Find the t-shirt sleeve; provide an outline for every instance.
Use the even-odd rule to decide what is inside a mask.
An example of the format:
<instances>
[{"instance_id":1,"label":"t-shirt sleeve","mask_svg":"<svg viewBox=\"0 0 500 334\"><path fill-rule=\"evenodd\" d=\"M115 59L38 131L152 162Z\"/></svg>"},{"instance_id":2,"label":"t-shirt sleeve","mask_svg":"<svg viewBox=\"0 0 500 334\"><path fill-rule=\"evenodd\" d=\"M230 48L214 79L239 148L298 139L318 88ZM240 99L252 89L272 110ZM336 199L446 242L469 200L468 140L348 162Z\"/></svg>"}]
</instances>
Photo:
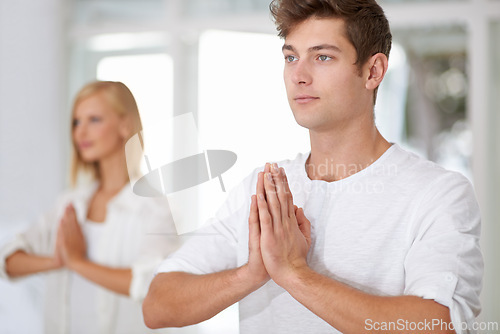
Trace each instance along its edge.
<instances>
[{"instance_id":1,"label":"t-shirt sleeve","mask_svg":"<svg viewBox=\"0 0 500 334\"><path fill-rule=\"evenodd\" d=\"M141 241L139 247L139 253L137 257L131 265L132 275L129 291L130 297L135 300L140 301L146 296L151 280L156 269L162 260L179 248L180 244L180 239L176 232L175 226L169 208L168 201L164 198L148 198L148 204L137 216L144 228L141 235Z\"/></svg>"},{"instance_id":2,"label":"t-shirt sleeve","mask_svg":"<svg viewBox=\"0 0 500 334\"><path fill-rule=\"evenodd\" d=\"M227 199L214 216L200 229L190 233L188 239L179 250L163 261L157 269L157 273L180 271L195 274L208 274L234 268L238 265L238 244L248 240L239 240L239 231L248 223L248 215L250 203L250 196L249 189L252 182L252 176L249 176L229 193Z\"/></svg>"},{"instance_id":3,"label":"t-shirt sleeve","mask_svg":"<svg viewBox=\"0 0 500 334\"><path fill-rule=\"evenodd\" d=\"M480 217L479 208L475 198L473 189L467 179L457 173L450 173L440 178L427 187L417 206L413 221L411 246L405 260L406 281L405 286L405 294L414 295L433 300L449 308L454 328L457 333L469 333L480 310L479 294L482 286L483 266L483 260L479 245L480 229Z\"/></svg>"}]
</instances>

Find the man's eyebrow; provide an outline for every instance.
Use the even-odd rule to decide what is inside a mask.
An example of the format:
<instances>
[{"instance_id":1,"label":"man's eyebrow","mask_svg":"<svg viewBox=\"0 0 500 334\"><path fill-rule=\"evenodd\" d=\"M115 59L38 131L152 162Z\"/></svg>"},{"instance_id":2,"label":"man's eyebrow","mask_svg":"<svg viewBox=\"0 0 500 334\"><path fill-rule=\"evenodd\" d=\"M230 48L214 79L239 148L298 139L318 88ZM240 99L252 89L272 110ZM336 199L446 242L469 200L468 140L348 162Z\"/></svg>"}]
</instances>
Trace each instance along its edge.
<instances>
[{"instance_id":1,"label":"man's eyebrow","mask_svg":"<svg viewBox=\"0 0 500 334\"><path fill-rule=\"evenodd\" d=\"M287 50L294 52L296 52L295 48L291 45L285 44L282 47L282 51Z\"/></svg>"},{"instance_id":2,"label":"man's eyebrow","mask_svg":"<svg viewBox=\"0 0 500 334\"><path fill-rule=\"evenodd\" d=\"M313 46L309 48L308 47L308 52L312 52L322 50L328 49L326 50L332 50L336 52L342 52L340 48L334 45L330 44L320 44L322 45ZM287 50L294 52L296 52L295 48L291 45L287 44L284 44L282 48L282 51Z\"/></svg>"},{"instance_id":3,"label":"man's eyebrow","mask_svg":"<svg viewBox=\"0 0 500 334\"><path fill-rule=\"evenodd\" d=\"M309 48L308 51L309 52L317 51L326 49L328 50L332 50L336 52L341 52L341 49L338 47L334 45L328 44L322 44L320 45L314 46Z\"/></svg>"}]
</instances>

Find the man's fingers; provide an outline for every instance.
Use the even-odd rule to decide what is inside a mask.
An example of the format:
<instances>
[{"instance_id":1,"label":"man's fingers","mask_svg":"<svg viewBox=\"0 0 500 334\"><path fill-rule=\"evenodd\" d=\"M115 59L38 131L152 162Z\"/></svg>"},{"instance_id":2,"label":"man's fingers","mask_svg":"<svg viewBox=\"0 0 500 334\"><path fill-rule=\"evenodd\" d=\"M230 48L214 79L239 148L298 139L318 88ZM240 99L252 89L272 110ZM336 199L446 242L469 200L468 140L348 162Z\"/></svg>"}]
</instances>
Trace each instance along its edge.
<instances>
[{"instance_id":1,"label":"man's fingers","mask_svg":"<svg viewBox=\"0 0 500 334\"><path fill-rule=\"evenodd\" d=\"M280 202L278 198L277 193L276 186L271 173L266 173L264 177L264 183L266 192L266 196L267 206L269 210L271 216L274 229L275 232L279 232L282 228L281 223L282 225L282 210Z\"/></svg>"},{"instance_id":2,"label":"man's fingers","mask_svg":"<svg viewBox=\"0 0 500 334\"><path fill-rule=\"evenodd\" d=\"M258 213L261 231L261 233L265 234L266 233L273 233L273 224L271 216L268 209L268 205L265 199L264 198L263 194L258 194L257 199Z\"/></svg>"},{"instance_id":3,"label":"man's fingers","mask_svg":"<svg viewBox=\"0 0 500 334\"><path fill-rule=\"evenodd\" d=\"M291 216L295 214L295 210L293 202L293 196L291 191L289 187L288 179L287 179L285 171L283 167L281 167L280 170L281 174L283 178L283 182L288 203L288 212L289 216Z\"/></svg>"},{"instance_id":4,"label":"man's fingers","mask_svg":"<svg viewBox=\"0 0 500 334\"><path fill-rule=\"evenodd\" d=\"M304 212L302 208L297 208L295 211L299 228L302 233L304 236L307 242L308 246L310 246L311 242L311 225L310 221L306 218Z\"/></svg>"},{"instance_id":5,"label":"man's fingers","mask_svg":"<svg viewBox=\"0 0 500 334\"><path fill-rule=\"evenodd\" d=\"M252 195L251 198L251 202L249 218L249 234L250 248L251 248L256 245L255 243L259 241L260 235L260 231L259 216L257 205L256 195Z\"/></svg>"},{"instance_id":6,"label":"man's fingers","mask_svg":"<svg viewBox=\"0 0 500 334\"><path fill-rule=\"evenodd\" d=\"M281 219L284 223L288 221L288 217L290 217L289 206L289 202L287 196L283 175L280 168L278 168L277 164L273 162L272 167L272 173L274 181L276 187L277 197L278 197L281 211Z\"/></svg>"},{"instance_id":7,"label":"man's fingers","mask_svg":"<svg viewBox=\"0 0 500 334\"><path fill-rule=\"evenodd\" d=\"M270 163L266 163L265 166L264 172L267 173L271 172L271 165Z\"/></svg>"},{"instance_id":8,"label":"man's fingers","mask_svg":"<svg viewBox=\"0 0 500 334\"><path fill-rule=\"evenodd\" d=\"M264 176L264 172L259 172L258 175L256 189L256 193L257 197L259 194L264 194L265 192L264 186L264 182L263 178Z\"/></svg>"},{"instance_id":9,"label":"man's fingers","mask_svg":"<svg viewBox=\"0 0 500 334\"><path fill-rule=\"evenodd\" d=\"M256 195L252 195L251 198L250 212L249 217L249 221L253 223L258 222L258 211L257 204Z\"/></svg>"},{"instance_id":10,"label":"man's fingers","mask_svg":"<svg viewBox=\"0 0 500 334\"><path fill-rule=\"evenodd\" d=\"M263 172L259 172L258 175L256 190L257 197L259 193L263 194L265 199L266 199L264 184L264 177L265 173L269 173L270 171L270 164L268 163L266 163Z\"/></svg>"}]
</instances>

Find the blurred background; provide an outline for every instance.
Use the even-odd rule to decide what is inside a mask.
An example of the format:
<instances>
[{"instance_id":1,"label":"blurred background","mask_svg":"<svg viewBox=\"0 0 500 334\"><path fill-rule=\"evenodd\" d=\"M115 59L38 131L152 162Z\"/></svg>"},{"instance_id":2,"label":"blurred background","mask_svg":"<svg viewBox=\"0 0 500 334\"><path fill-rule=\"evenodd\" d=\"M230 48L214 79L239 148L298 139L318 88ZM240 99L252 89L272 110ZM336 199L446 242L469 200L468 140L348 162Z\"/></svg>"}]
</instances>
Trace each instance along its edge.
<instances>
[{"instance_id":1,"label":"blurred background","mask_svg":"<svg viewBox=\"0 0 500 334\"><path fill-rule=\"evenodd\" d=\"M0 244L30 224L42 213L50 209L57 195L69 185L70 123L71 103L75 93L83 84L94 79L122 81L129 86L137 99L146 135L157 154L179 150L194 141L199 149L226 149L238 154L237 164L223 176L228 189L254 168L267 162L296 157L296 153L308 151L308 132L297 126L289 109L282 79L283 60L281 52L282 41L277 37L268 10L269 0L0 0ZM380 0L390 22L394 38L389 71L380 89L376 109L376 123L387 139L445 166L463 173L473 182L483 216L482 245L485 260L485 275L482 295L483 309L479 321L500 323L500 259L499 224L500 204L500 119L500 0ZM14 283L0 282L0 333L40 333L42 299L41 276ZM193 333L237 333L237 305L212 320L193 329ZM174 116L192 113L198 129L198 138L172 143L171 134L183 135L183 129L175 125ZM211 206L201 195L192 208Z\"/></svg>"}]
</instances>

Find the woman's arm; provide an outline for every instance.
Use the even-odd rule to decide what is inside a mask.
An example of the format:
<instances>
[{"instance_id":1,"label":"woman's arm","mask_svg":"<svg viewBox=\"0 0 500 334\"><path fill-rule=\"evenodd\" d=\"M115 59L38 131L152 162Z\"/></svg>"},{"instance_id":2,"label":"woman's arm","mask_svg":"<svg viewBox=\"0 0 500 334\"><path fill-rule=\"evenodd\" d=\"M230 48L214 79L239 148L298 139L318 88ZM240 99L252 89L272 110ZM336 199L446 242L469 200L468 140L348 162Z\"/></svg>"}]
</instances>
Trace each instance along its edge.
<instances>
[{"instance_id":1,"label":"woman's arm","mask_svg":"<svg viewBox=\"0 0 500 334\"><path fill-rule=\"evenodd\" d=\"M62 255L58 246L62 241L61 239L62 235L58 233L56 241L56 248L53 256L42 256L28 253L23 250L17 250L6 258L5 263L5 270L8 276L12 278L58 269L64 266Z\"/></svg>"},{"instance_id":2,"label":"woman's arm","mask_svg":"<svg viewBox=\"0 0 500 334\"><path fill-rule=\"evenodd\" d=\"M114 292L129 296L129 292L132 275L131 269L127 268L113 268L97 264L85 259L75 259L67 264L69 268L82 276L95 283Z\"/></svg>"},{"instance_id":3,"label":"woman's arm","mask_svg":"<svg viewBox=\"0 0 500 334\"><path fill-rule=\"evenodd\" d=\"M19 250L10 255L6 260L6 271L9 277L13 278L57 269L61 268L63 265L62 260L57 256L51 257L39 256L27 253L23 251Z\"/></svg>"},{"instance_id":4,"label":"woman's arm","mask_svg":"<svg viewBox=\"0 0 500 334\"><path fill-rule=\"evenodd\" d=\"M114 268L94 263L89 260L86 255L86 246L84 237L76 217L75 211L72 205L68 205L61 221L58 232L57 240L56 253L60 252L64 264L70 269L91 281L107 289L124 295L129 296L130 285L132 277L132 272L130 268Z\"/></svg>"},{"instance_id":5,"label":"woman's arm","mask_svg":"<svg viewBox=\"0 0 500 334\"><path fill-rule=\"evenodd\" d=\"M11 240L0 247L0 279L4 279L8 280L21 278L32 274L41 273L61 268L64 266L60 253L55 249L57 224L57 206L65 198L60 198L54 209L39 217L35 223L31 225L23 232L15 235Z\"/></svg>"}]
</instances>

